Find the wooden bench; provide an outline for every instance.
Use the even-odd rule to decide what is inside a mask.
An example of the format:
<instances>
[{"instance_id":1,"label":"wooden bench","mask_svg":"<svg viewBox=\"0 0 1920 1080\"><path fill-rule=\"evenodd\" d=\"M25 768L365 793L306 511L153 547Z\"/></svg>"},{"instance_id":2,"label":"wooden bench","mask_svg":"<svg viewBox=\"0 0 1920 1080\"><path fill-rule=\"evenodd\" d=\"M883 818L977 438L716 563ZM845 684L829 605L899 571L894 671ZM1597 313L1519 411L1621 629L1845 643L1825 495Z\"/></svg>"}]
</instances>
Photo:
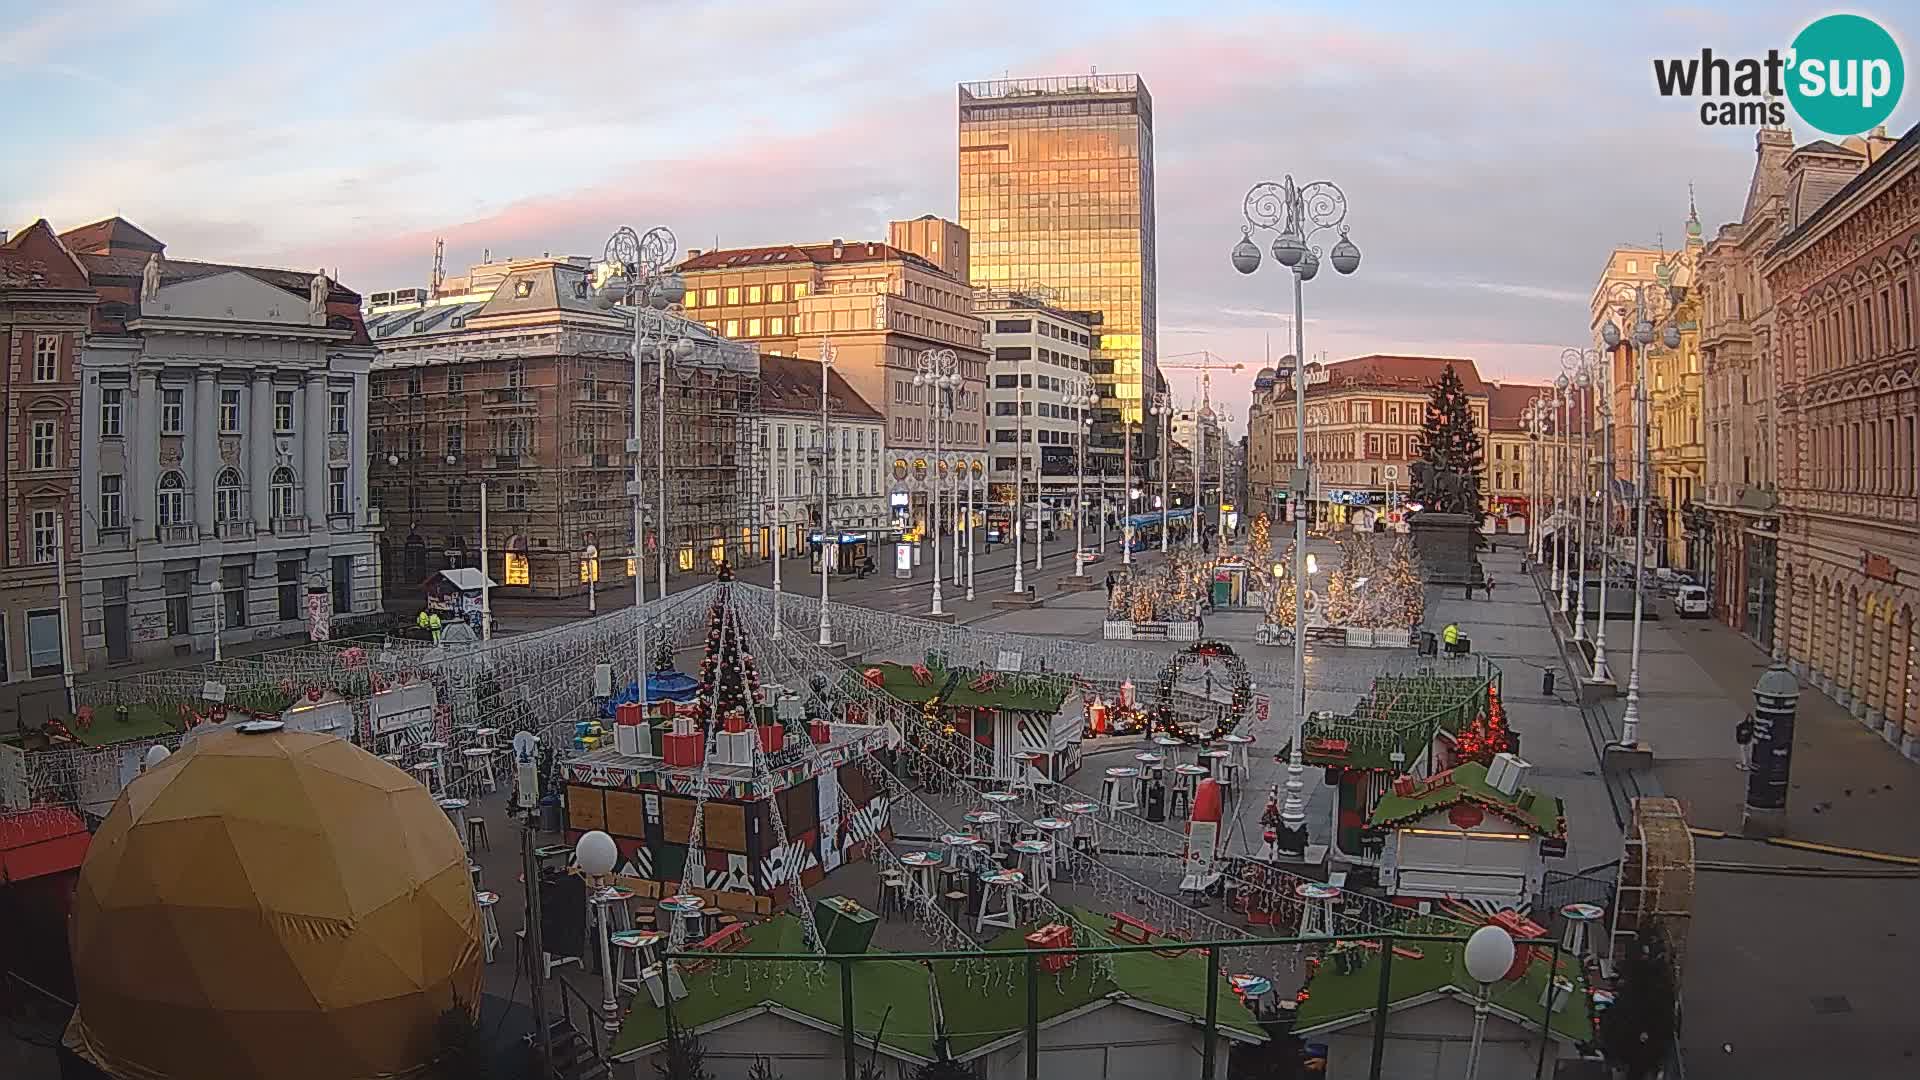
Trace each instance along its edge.
<instances>
[{"instance_id":1,"label":"wooden bench","mask_svg":"<svg viewBox=\"0 0 1920 1080\"><path fill-rule=\"evenodd\" d=\"M745 924L736 922L709 934L694 946L692 951L723 954L738 952L744 949L750 941ZM697 972L714 962L709 956L685 962L684 971Z\"/></svg>"},{"instance_id":2,"label":"wooden bench","mask_svg":"<svg viewBox=\"0 0 1920 1080\"><path fill-rule=\"evenodd\" d=\"M1114 912L1112 916L1113 924L1107 930L1108 935L1126 944L1145 945L1152 944L1152 936L1163 933L1158 928L1145 923L1123 912Z\"/></svg>"}]
</instances>

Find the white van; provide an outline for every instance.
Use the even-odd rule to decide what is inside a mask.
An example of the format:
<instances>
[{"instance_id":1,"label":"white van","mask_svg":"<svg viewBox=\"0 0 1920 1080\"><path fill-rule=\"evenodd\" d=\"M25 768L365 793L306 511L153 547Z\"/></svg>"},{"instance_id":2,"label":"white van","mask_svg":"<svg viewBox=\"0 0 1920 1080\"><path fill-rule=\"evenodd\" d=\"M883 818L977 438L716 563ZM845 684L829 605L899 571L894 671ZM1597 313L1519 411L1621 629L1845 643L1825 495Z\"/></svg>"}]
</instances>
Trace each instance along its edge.
<instances>
[{"instance_id":1,"label":"white van","mask_svg":"<svg viewBox=\"0 0 1920 1080\"><path fill-rule=\"evenodd\" d=\"M1676 592L1674 602L1678 615L1683 618L1696 617L1707 617L1709 613L1709 604L1707 590L1701 585L1680 585Z\"/></svg>"}]
</instances>

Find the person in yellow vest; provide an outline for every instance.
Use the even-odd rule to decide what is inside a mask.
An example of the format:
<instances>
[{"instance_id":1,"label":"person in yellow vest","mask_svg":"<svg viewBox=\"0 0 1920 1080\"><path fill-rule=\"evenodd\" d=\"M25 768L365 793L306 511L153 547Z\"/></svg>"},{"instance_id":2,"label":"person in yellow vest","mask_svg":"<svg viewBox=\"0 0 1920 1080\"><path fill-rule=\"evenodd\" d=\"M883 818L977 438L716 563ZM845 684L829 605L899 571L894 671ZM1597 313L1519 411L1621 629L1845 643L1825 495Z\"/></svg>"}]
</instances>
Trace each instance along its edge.
<instances>
[{"instance_id":1,"label":"person in yellow vest","mask_svg":"<svg viewBox=\"0 0 1920 1080\"><path fill-rule=\"evenodd\" d=\"M443 621L439 613L428 613L428 626L433 642L438 645L441 637Z\"/></svg>"},{"instance_id":2,"label":"person in yellow vest","mask_svg":"<svg viewBox=\"0 0 1920 1080\"><path fill-rule=\"evenodd\" d=\"M1443 634L1443 640L1446 650L1450 654L1456 654L1458 649L1460 633L1457 623L1451 622L1444 627Z\"/></svg>"}]
</instances>

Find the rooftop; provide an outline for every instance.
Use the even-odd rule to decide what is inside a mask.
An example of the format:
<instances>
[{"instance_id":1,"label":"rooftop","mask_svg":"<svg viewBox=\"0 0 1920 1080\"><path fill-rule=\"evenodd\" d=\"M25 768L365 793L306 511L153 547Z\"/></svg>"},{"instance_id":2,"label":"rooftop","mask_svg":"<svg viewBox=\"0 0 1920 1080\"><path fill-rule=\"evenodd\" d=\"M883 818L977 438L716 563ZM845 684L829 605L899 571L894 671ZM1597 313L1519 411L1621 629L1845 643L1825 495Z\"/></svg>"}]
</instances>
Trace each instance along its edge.
<instances>
[{"instance_id":1,"label":"rooftop","mask_svg":"<svg viewBox=\"0 0 1920 1080\"><path fill-rule=\"evenodd\" d=\"M1308 998L1299 1006L1295 1030L1303 1035L1371 1020L1380 985L1380 950L1370 948L1360 966L1345 975L1331 959L1324 961L1307 986ZM1389 1011L1415 1006L1439 996L1453 996L1469 1002L1478 997L1478 984L1471 979L1464 966L1464 946L1453 942L1426 942L1402 947L1420 954L1416 959L1397 952L1390 969ZM1519 978L1492 984L1491 1010L1507 1019L1539 1031L1550 953L1540 952ZM1557 1036L1576 1043L1590 1042L1594 1038L1589 1001L1578 959L1562 955L1557 974L1572 983L1572 991L1561 990L1563 1004L1553 1014L1552 1029Z\"/></svg>"},{"instance_id":2,"label":"rooftop","mask_svg":"<svg viewBox=\"0 0 1920 1080\"><path fill-rule=\"evenodd\" d=\"M1488 426L1492 431L1523 432L1521 417L1530 401L1537 396L1551 391L1552 387L1546 384L1539 384L1504 382L1489 383L1490 391L1488 415Z\"/></svg>"},{"instance_id":3,"label":"rooftop","mask_svg":"<svg viewBox=\"0 0 1920 1080\"><path fill-rule=\"evenodd\" d=\"M1477 762L1469 761L1422 781L1415 781L1414 794L1403 796L1389 791L1375 807L1370 823L1375 826L1389 826L1407 823L1432 812L1466 802L1474 803L1519 825L1545 835L1563 836L1566 828L1563 802L1558 798L1522 786L1510 795L1492 787L1487 780L1487 767Z\"/></svg>"},{"instance_id":4,"label":"rooftop","mask_svg":"<svg viewBox=\"0 0 1920 1080\"><path fill-rule=\"evenodd\" d=\"M1905 133L1896 145L1851 179L1802 222L1779 240L1768 253L1769 256L1782 252L1821 224L1855 193L1873 183L1911 156L1920 144L1920 124L1916 124ZM1859 157L1857 152L1821 140L1796 149L1796 156L1811 153L1822 153Z\"/></svg>"},{"instance_id":5,"label":"rooftop","mask_svg":"<svg viewBox=\"0 0 1920 1080\"><path fill-rule=\"evenodd\" d=\"M801 414L818 417L821 406L821 368L818 361L791 357L763 355L761 359L760 404L764 413ZM883 416L852 388L839 372L828 368L827 396L831 414L835 419L883 422Z\"/></svg>"},{"instance_id":6,"label":"rooftop","mask_svg":"<svg viewBox=\"0 0 1920 1080\"><path fill-rule=\"evenodd\" d=\"M1481 378L1473 361L1467 358L1374 354L1322 365L1319 370L1325 373L1324 382L1315 382L1316 375L1310 372L1307 391L1309 398L1346 391L1366 389L1426 393L1448 365L1453 366L1468 394L1485 397L1489 392L1489 385Z\"/></svg>"},{"instance_id":7,"label":"rooftop","mask_svg":"<svg viewBox=\"0 0 1920 1080\"><path fill-rule=\"evenodd\" d=\"M771 268L777 269L789 266L824 266L873 262L904 262L946 277L938 266L919 255L883 242L871 241L830 241L801 245L788 244L735 249L715 249L692 256L680 263L677 269L684 273Z\"/></svg>"}]
</instances>

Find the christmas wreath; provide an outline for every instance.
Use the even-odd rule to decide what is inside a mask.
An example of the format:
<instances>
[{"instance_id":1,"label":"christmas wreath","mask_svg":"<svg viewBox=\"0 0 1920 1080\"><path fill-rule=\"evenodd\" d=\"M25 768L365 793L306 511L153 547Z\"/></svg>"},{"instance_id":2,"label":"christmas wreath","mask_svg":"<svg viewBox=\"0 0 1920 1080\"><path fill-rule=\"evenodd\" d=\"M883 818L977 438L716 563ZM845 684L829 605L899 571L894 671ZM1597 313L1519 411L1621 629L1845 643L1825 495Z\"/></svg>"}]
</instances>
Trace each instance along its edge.
<instances>
[{"instance_id":1,"label":"christmas wreath","mask_svg":"<svg viewBox=\"0 0 1920 1080\"><path fill-rule=\"evenodd\" d=\"M1219 641L1203 640L1176 654L1160 674L1152 717L1153 728L1193 746L1216 740L1232 732L1252 708L1253 686L1244 661L1228 644ZM1225 671L1233 688L1231 702L1227 708L1217 713L1212 728L1203 731L1191 729L1177 721L1173 706L1174 689L1183 674L1196 661L1206 668L1218 662Z\"/></svg>"}]
</instances>

